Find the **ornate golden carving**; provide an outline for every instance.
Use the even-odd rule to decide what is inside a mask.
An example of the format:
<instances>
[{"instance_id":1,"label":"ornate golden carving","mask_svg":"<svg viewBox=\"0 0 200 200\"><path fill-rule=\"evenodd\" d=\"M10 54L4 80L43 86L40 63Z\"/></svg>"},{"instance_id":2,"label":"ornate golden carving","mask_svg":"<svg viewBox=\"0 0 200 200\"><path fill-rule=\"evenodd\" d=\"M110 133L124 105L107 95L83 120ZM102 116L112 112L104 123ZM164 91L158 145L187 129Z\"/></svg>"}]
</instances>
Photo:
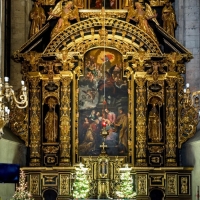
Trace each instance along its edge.
<instances>
[{"instance_id":1,"label":"ornate golden carving","mask_svg":"<svg viewBox=\"0 0 200 200\"><path fill-rule=\"evenodd\" d=\"M41 55L41 53L38 53L34 51L31 51L28 53L23 54L24 61L28 62L27 66L30 67L29 71L36 72L38 71L38 65L40 61Z\"/></svg>"},{"instance_id":2,"label":"ornate golden carving","mask_svg":"<svg viewBox=\"0 0 200 200\"><path fill-rule=\"evenodd\" d=\"M59 192L60 190L59 194L62 195L69 195L70 193L70 181L69 183L70 179L70 175L68 174L60 174L60 185Z\"/></svg>"},{"instance_id":3,"label":"ornate golden carving","mask_svg":"<svg viewBox=\"0 0 200 200\"><path fill-rule=\"evenodd\" d=\"M167 0L149 0L150 4L150 6L154 7L155 6L161 6L165 5L165 4Z\"/></svg>"},{"instance_id":4,"label":"ornate golden carving","mask_svg":"<svg viewBox=\"0 0 200 200\"><path fill-rule=\"evenodd\" d=\"M167 195L177 195L177 175L175 174L168 174L167 177Z\"/></svg>"},{"instance_id":5,"label":"ornate golden carving","mask_svg":"<svg viewBox=\"0 0 200 200\"><path fill-rule=\"evenodd\" d=\"M117 18L121 19L124 18L125 20L126 16L127 10L112 10L112 12L111 12L106 9L105 12L105 18ZM101 11L99 10L79 10L80 18L99 18L101 15Z\"/></svg>"},{"instance_id":6,"label":"ornate golden carving","mask_svg":"<svg viewBox=\"0 0 200 200\"><path fill-rule=\"evenodd\" d=\"M159 47L156 42L142 31L136 27L126 22L117 19L111 18L104 18L105 24L105 28L111 26L116 29L116 34L117 40L113 40L113 33L108 32L107 39L105 42L107 44L106 46L114 47L123 51L123 54L126 54L126 52L135 52L135 49L146 51L159 55L163 55ZM59 34L60 36L53 39L49 44L43 53L47 55L54 54L58 48L60 50L67 47L68 51L75 52L79 52L83 55L89 48L97 46L102 46L99 34L89 35L79 38L79 40L75 39L74 42L70 36L78 34L82 31L86 31L88 27L97 29L98 31L100 30L99 26L102 22L101 18L91 18L80 22L69 27ZM144 44L142 47L136 43L132 41L132 37L136 38ZM68 44L63 46L64 42L68 40ZM120 36L122 33L124 33L124 37ZM91 40L92 37L95 40Z\"/></svg>"},{"instance_id":7,"label":"ornate golden carving","mask_svg":"<svg viewBox=\"0 0 200 200\"><path fill-rule=\"evenodd\" d=\"M137 24L138 27L147 34L156 42L158 43L156 36L153 30L149 24L148 25L148 20L151 19L157 24L158 24L158 22L156 18L157 14L153 12L149 4L145 3L145 10L143 10L143 6L140 2L136 2L135 5L136 9L133 8L133 6L130 7L128 11L128 14L126 20L128 23L130 20L134 20Z\"/></svg>"},{"instance_id":8,"label":"ornate golden carving","mask_svg":"<svg viewBox=\"0 0 200 200\"><path fill-rule=\"evenodd\" d=\"M147 175L145 174L138 174L137 177L137 183L138 181L137 190L137 195L146 195L147 193Z\"/></svg>"},{"instance_id":9,"label":"ornate golden carving","mask_svg":"<svg viewBox=\"0 0 200 200\"><path fill-rule=\"evenodd\" d=\"M30 156L31 160L30 162L30 166L40 166L40 156L41 158L40 151L41 142L40 129L40 94L39 80L40 81L39 73L33 73L29 72L30 92Z\"/></svg>"},{"instance_id":10,"label":"ornate golden carving","mask_svg":"<svg viewBox=\"0 0 200 200\"><path fill-rule=\"evenodd\" d=\"M163 147L165 146L152 146L148 147L149 152L152 153L162 153L165 148Z\"/></svg>"},{"instance_id":11,"label":"ornate golden carving","mask_svg":"<svg viewBox=\"0 0 200 200\"><path fill-rule=\"evenodd\" d=\"M168 84L167 92L166 97L166 122L167 120L166 129L166 149L167 165L177 166L176 157L176 146L177 148L176 141L176 131L177 127L176 125L176 121L175 121L177 117L176 112L177 108L176 107L176 89L175 85L177 80L176 77L170 76L170 73L168 73L168 76L166 80Z\"/></svg>"},{"instance_id":12,"label":"ornate golden carving","mask_svg":"<svg viewBox=\"0 0 200 200\"><path fill-rule=\"evenodd\" d=\"M71 146L70 142L71 140L70 133L71 127L70 123L71 121L70 117L71 109L70 103L71 105L70 95L71 91L70 89L70 85L72 78L72 74L67 72L68 73L62 73L61 76L61 81L62 85L61 90L61 97L62 95L61 101L61 105L60 109L61 113L60 121L60 163L61 161L60 165L69 165L70 163L70 152Z\"/></svg>"},{"instance_id":13,"label":"ornate golden carving","mask_svg":"<svg viewBox=\"0 0 200 200\"><path fill-rule=\"evenodd\" d=\"M188 194L189 193L188 188L188 180L189 182L188 177L183 177L185 176L181 177L181 182L180 186L181 190L181 194Z\"/></svg>"},{"instance_id":14,"label":"ornate golden carving","mask_svg":"<svg viewBox=\"0 0 200 200\"><path fill-rule=\"evenodd\" d=\"M132 53L133 59L130 61L128 62L132 62L132 66L134 70L134 71L141 72L139 71L143 72L145 67L146 62L151 59L151 54L147 52L141 51L136 52Z\"/></svg>"},{"instance_id":15,"label":"ornate golden carving","mask_svg":"<svg viewBox=\"0 0 200 200\"><path fill-rule=\"evenodd\" d=\"M146 142L146 107L145 109L146 101L146 91L145 86L146 80L145 75L146 77L146 73L141 73L141 76L138 76L138 74L135 75L135 81L137 85L136 90L136 133L136 165L139 166L145 166L147 165L146 160L146 147L147 149Z\"/></svg>"},{"instance_id":16,"label":"ornate golden carving","mask_svg":"<svg viewBox=\"0 0 200 200\"><path fill-rule=\"evenodd\" d=\"M39 195L40 193L40 175L38 174L31 174L30 177L30 193L33 195Z\"/></svg>"},{"instance_id":17,"label":"ornate golden carving","mask_svg":"<svg viewBox=\"0 0 200 200\"><path fill-rule=\"evenodd\" d=\"M78 8L74 5L72 1L69 1L64 4L62 4L63 2L61 1L59 2L58 2L54 9L50 12L49 13L50 16L48 18L49 21L52 17L59 17L57 24L56 24L51 33L51 38L55 37L58 34L66 28L70 26L71 25L70 20L75 19L78 21L80 21L79 16Z\"/></svg>"},{"instance_id":18,"label":"ornate golden carving","mask_svg":"<svg viewBox=\"0 0 200 200\"><path fill-rule=\"evenodd\" d=\"M43 146L43 148L42 148L44 152L45 153L52 154L56 154L58 152L59 148L60 147L52 146Z\"/></svg>"}]
</instances>

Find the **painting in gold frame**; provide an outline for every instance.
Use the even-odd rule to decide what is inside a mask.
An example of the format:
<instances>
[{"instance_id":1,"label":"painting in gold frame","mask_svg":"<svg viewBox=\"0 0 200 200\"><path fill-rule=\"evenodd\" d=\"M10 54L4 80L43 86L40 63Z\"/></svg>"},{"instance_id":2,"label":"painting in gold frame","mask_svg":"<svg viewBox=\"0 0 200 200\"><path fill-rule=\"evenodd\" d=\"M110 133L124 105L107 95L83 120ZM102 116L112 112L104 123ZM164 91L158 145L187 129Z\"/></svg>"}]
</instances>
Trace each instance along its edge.
<instances>
[{"instance_id":1,"label":"painting in gold frame","mask_svg":"<svg viewBox=\"0 0 200 200\"><path fill-rule=\"evenodd\" d=\"M105 7L105 9L117 9L121 8L119 6L119 1L121 0L88 0L88 8L91 9L102 9L100 8Z\"/></svg>"},{"instance_id":2,"label":"painting in gold frame","mask_svg":"<svg viewBox=\"0 0 200 200\"><path fill-rule=\"evenodd\" d=\"M79 106L78 137L79 140L78 151L79 156L98 156L101 151L100 145L102 144L103 140L101 133L103 124L106 124L106 129L109 134L106 138L105 142L108 147L106 149L108 155L113 156L126 156L128 152L128 114L127 116L128 108L128 88L127 79L123 77L123 70L122 55L117 50L108 48L97 48L89 51L85 54L84 61L84 74L79 81L79 97L78 102Z\"/></svg>"}]
</instances>

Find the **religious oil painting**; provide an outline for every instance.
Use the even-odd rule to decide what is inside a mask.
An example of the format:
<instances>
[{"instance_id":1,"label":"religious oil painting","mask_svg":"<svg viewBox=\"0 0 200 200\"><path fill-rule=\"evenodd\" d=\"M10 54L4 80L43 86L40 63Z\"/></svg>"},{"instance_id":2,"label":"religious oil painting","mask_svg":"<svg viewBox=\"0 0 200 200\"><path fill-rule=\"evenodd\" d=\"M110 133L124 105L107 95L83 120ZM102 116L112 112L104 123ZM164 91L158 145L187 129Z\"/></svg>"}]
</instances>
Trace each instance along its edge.
<instances>
[{"instance_id":1,"label":"religious oil painting","mask_svg":"<svg viewBox=\"0 0 200 200\"><path fill-rule=\"evenodd\" d=\"M128 100L127 79L123 75L123 68L122 55L114 49L106 48L97 48L89 51L85 54L84 61L84 76L81 77L79 81L79 124L78 128L79 144L79 156L95 156L100 154L101 150L100 144L104 141L106 145L106 151L108 155L119 156L127 155L128 119L127 113L128 107ZM101 135L103 126L105 127L108 135L106 136L105 141Z\"/></svg>"},{"instance_id":2,"label":"religious oil painting","mask_svg":"<svg viewBox=\"0 0 200 200\"><path fill-rule=\"evenodd\" d=\"M119 5L118 1L120 0L89 0L89 8L92 9L102 9L103 6L105 9L117 9L118 7L118 3Z\"/></svg>"}]
</instances>

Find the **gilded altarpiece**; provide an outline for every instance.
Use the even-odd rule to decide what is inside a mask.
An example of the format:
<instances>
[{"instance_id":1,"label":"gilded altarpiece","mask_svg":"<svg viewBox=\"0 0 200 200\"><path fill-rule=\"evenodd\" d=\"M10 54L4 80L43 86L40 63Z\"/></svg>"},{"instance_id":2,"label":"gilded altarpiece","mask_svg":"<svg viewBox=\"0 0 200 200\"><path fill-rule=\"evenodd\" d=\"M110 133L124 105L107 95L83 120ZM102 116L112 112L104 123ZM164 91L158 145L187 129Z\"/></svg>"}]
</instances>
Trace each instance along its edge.
<instances>
[{"instance_id":1,"label":"gilded altarpiece","mask_svg":"<svg viewBox=\"0 0 200 200\"><path fill-rule=\"evenodd\" d=\"M81 162L88 168L88 177L91 183L90 198L117 198L116 193L120 180L120 170L126 163L131 169L131 173L134 178L134 187L137 194L136 199L145 200L157 193L168 199L183 197L187 200L191 199L190 183L191 179L191 168L185 168L180 165L178 154L182 144L195 133L194 129L185 129L186 125L190 127L190 120L183 115L188 111L195 119L191 127L197 126L196 111L189 107L184 98L184 80L182 76L185 72L185 64L193 57L176 39L171 36L155 21L155 28L164 38L159 46L159 41L152 37L126 17L132 14L127 10L98 10L79 10L80 20L63 29L57 36L51 39L42 52L35 51L31 44L39 34L42 38L42 33L50 29L49 21L36 36L32 38L14 55L16 60L22 63L22 75L29 89L29 113L26 110L29 130L25 129L21 137L26 143L29 150L28 161L28 166L24 168L28 177L29 188L35 199L42 199L46 191L51 190L56 193L58 200L72 198L73 192L72 188L75 167ZM14 123L15 114L12 123L12 128L16 134L20 136L16 127L20 122ZM164 6L163 1L155 5L150 1L151 6ZM141 1L149 10L149 5Z\"/></svg>"}]
</instances>

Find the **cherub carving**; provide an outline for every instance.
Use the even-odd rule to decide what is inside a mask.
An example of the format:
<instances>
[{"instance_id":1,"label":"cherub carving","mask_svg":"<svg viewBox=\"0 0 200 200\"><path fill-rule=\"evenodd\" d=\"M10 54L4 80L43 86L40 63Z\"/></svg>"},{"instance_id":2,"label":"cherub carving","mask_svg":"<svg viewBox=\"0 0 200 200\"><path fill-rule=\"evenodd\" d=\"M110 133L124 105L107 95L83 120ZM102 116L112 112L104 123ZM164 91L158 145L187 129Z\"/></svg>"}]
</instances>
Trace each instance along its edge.
<instances>
[{"instance_id":1,"label":"cherub carving","mask_svg":"<svg viewBox=\"0 0 200 200\"><path fill-rule=\"evenodd\" d=\"M142 4L138 2L136 2L135 5L136 9L133 8L133 6L130 7L128 13L126 20L128 23L131 20L135 21L137 24L138 28L139 28L146 33L157 42L158 42L155 34L153 30L148 23L148 19L149 21L150 19L156 23L158 26L158 23L156 19L157 15L156 13L152 11L151 7L146 2L146 8L144 11Z\"/></svg>"},{"instance_id":2,"label":"cherub carving","mask_svg":"<svg viewBox=\"0 0 200 200\"><path fill-rule=\"evenodd\" d=\"M68 2L61 0L63 1L58 2L55 7L52 11L53 12L49 12L49 16L50 15L47 20L49 20L53 18L54 17L58 17L59 19L57 23L53 29L51 33L51 38L55 37L55 36L61 32L66 28L71 25L71 24L70 20L77 19L75 20L80 21L78 8L74 5L72 1L66 1Z\"/></svg>"}]
</instances>

